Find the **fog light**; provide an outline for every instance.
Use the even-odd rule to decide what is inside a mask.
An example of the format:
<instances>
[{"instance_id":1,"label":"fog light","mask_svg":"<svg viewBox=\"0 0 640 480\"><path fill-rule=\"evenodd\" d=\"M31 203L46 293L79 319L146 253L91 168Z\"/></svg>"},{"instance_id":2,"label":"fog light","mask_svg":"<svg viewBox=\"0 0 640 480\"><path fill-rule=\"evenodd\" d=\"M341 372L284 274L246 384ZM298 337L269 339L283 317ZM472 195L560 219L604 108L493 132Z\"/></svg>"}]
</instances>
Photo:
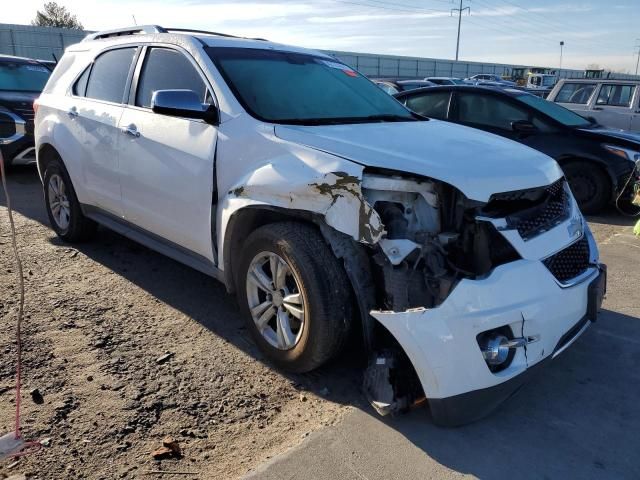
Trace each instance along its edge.
<instances>
[{"instance_id":1,"label":"fog light","mask_svg":"<svg viewBox=\"0 0 640 480\"><path fill-rule=\"evenodd\" d=\"M487 338L487 339L481 347L483 356L488 365L497 366L506 362L509 356L510 349L509 340L505 335L495 334Z\"/></svg>"}]
</instances>

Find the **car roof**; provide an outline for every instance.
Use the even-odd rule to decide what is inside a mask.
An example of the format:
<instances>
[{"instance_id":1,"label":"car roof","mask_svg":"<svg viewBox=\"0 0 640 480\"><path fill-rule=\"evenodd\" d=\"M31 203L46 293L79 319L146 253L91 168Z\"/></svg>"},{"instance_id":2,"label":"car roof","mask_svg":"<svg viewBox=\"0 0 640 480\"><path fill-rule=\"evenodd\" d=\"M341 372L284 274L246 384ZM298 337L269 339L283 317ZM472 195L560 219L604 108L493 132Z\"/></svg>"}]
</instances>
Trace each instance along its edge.
<instances>
[{"instance_id":1,"label":"car roof","mask_svg":"<svg viewBox=\"0 0 640 480\"><path fill-rule=\"evenodd\" d=\"M630 84L628 83L636 84L640 84L640 80L634 79L630 79L626 80L622 79L616 79L594 78L578 78L574 79L570 78L564 78L559 81L566 83L601 83L624 84Z\"/></svg>"},{"instance_id":2,"label":"car roof","mask_svg":"<svg viewBox=\"0 0 640 480\"><path fill-rule=\"evenodd\" d=\"M203 46L212 47L231 47L253 49L275 50L296 53L301 53L333 59L333 57L318 51L282 44L258 38L247 38L216 32L175 28L166 28L155 25L142 25L98 32L89 35L79 43L71 46L69 50L83 50L97 48L101 46L115 45L123 43L131 43L164 42L179 45L184 44L185 40L194 40Z\"/></svg>"},{"instance_id":3,"label":"car roof","mask_svg":"<svg viewBox=\"0 0 640 480\"><path fill-rule=\"evenodd\" d=\"M523 95L531 95L525 91L513 88L502 88L491 85L439 85L432 87L405 91L394 95L396 98L415 95L416 93L425 92L460 91L483 92L495 93L512 97L515 97Z\"/></svg>"}]
</instances>

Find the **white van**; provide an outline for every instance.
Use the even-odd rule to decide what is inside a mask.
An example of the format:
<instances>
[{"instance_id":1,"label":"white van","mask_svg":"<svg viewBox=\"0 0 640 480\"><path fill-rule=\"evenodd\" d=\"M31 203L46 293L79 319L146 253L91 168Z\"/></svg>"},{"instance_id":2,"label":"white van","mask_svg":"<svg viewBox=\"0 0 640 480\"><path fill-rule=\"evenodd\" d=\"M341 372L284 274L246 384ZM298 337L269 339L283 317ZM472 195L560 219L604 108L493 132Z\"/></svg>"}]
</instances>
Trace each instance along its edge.
<instances>
[{"instance_id":1,"label":"white van","mask_svg":"<svg viewBox=\"0 0 640 480\"><path fill-rule=\"evenodd\" d=\"M573 79L563 79L555 87L546 99L557 103L586 117L591 117L603 126L625 130L640 132L640 80Z\"/></svg>"},{"instance_id":2,"label":"white van","mask_svg":"<svg viewBox=\"0 0 640 480\"><path fill-rule=\"evenodd\" d=\"M35 122L38 169L43 183L45 204L53 230L66 242L86 240L94 236L99 223L224 282L230 292L235 292L253 338L271 363L294 372L312 371L338 354L353 333L362 339L369 362L364 378L368 398L380 413L396 412L427 396L435 422L452 426L480 418L521 386L530 372L565 350L595 320L605 289L606 270L598 261L598 248L558 165L552 158L502 137L414 114L354 69L322 53L260 40L150 26L95 33L79 44L68 47L39 100Z\"/></svg>"}]
</instances>

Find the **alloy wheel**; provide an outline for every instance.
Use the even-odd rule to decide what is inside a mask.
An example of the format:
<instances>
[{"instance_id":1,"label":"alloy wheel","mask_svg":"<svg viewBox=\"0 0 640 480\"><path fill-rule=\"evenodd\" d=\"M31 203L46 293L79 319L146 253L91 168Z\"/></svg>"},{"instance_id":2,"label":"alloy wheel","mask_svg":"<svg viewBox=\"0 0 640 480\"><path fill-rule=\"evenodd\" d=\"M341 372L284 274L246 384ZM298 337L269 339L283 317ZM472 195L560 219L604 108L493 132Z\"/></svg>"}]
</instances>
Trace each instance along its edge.
<instances>
[{"instance_id":1,"label":"alloy wheel","mask_svg":"<svg viewBox=\"0 0 640 480\"><path fill-rule=\"evenodd\" d=\"M299 280L285 260L274 252L260 252L254 258L249 266L246 279L247 298L251 315L257 329L262 336L270 345L279 350L289 350L295 347L301 338L307 316L307 311Z\"/></svg>"},{"instance_id":2,"label":"alloy wheel","mask_svg":"<svg viewBox=\"0 0 640 480\"><path fill-rule=\"evenodd\" d=\"M63 179L59 174L53 174L49 180L47 192L48 192L49 207L56 225L62 230L66 230L69 226L71 217L71 210L69 200L66 191L67 190Z\"/></svg>"}]
</instances>

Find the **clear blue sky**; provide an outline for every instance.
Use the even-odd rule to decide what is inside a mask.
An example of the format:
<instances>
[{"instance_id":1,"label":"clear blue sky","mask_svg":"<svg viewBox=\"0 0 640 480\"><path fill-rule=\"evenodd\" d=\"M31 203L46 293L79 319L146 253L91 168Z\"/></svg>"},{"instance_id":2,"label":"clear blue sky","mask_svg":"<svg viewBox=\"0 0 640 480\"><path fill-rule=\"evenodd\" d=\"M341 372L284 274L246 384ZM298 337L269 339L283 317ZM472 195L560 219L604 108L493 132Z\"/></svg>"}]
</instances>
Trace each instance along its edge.
<instances>
[{"instance_id":1,"label":"clear blue sky","mask_svg":"<svg viewBox=\"0 0 640 480\"><path fill-rule=\"evenodd\" d=\"M317 48L443 58L452 58L455 54L457 18L451 16L450 9L459 5L459 0L309 0L305 2L281 0L59 0L76 14L87 29L103 29L132 24L134 14L137 22L215 30ZM461 48L461 59L535 65L558 66L560 52L559 41L565 41L563 66L581 69L593 64L622 71L635 71L634 45L640 44L640 0L463 0L463 6L471 6L471 15L463 14ZM43 0L22 0L3 10L1 22L28 23L42 4Z\"/></svg>"}]
</instances>

